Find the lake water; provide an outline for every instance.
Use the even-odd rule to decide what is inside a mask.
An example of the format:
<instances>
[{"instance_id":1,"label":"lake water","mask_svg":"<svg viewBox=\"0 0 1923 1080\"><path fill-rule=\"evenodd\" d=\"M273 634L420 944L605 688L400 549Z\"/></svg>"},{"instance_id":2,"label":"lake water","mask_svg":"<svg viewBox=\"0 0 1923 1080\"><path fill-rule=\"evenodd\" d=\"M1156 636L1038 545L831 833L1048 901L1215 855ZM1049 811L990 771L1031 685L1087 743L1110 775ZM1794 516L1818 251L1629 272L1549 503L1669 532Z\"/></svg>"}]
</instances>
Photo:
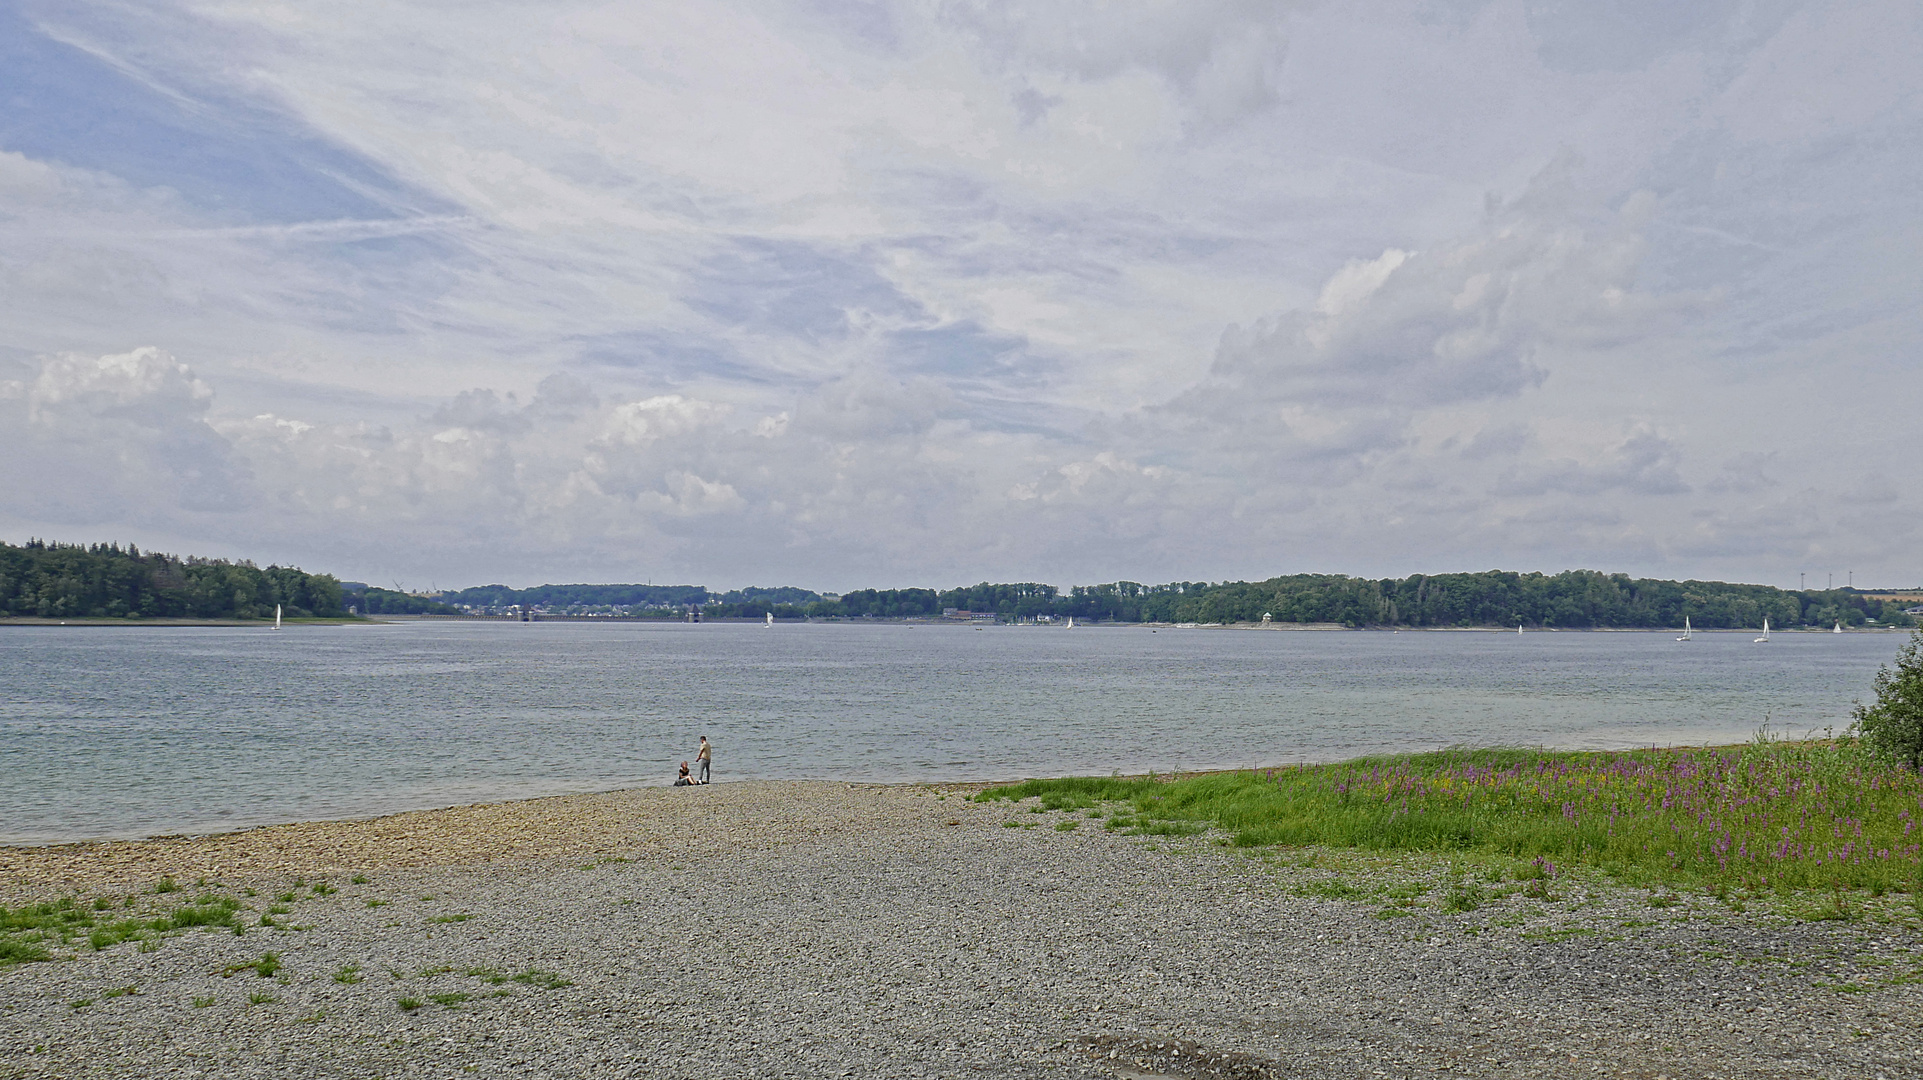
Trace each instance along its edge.
<instances>
[{"instance_id":1,"label":"lake water","mask_svg":"<svg viewBox=\"0 0 1923 1080\"><path fill-rule=\"evenodd\" d=\"M1780 634L1758 646L1751 633L1703 634L1687 645L1664 633L1327 632L814 624L781 626L616 622L434 622L286 628L0 627L0 844L200 832L669 781L704 733L715 743L716 779L815 778L897 782L1262 766L1466 744L1604 748L1742 741L1766 723L1792 735L1848 722L1849 708L1904 640L1903 634Z\"/></svg>"}]
</instances>

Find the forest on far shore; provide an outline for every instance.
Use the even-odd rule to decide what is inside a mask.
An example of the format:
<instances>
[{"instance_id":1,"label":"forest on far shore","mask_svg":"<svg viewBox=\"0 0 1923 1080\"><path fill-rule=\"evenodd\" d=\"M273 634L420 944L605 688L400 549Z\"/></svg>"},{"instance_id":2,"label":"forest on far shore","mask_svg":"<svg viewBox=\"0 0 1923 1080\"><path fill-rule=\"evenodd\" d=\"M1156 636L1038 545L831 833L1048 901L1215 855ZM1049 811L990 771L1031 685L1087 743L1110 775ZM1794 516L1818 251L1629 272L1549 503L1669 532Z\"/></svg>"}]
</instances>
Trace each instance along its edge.
<instances>
[{"instance_id":1,"label":"forest on far shore","mask_svg":"<svg viewBox=\"0 0 1923 1080\"><path fill-rule=\"evenodd\" d=\"M38 617L256 619L272 618L278 604L287 618L346 616L341 585L334 577L281 566L257 567L251 563L147 553L114 544L72 545L31 540L20 547L0 542L0 615Z\"/></svg>"},{"instance_id":2,"label":"forest on far shore","mask_svg":"<svg viewBox=\"0 0 1923 1080\"><path fill-rule=\"evenodd\" d=\"M1759 585L1633 578L1578 569L1556 574L1495 571L1373 579L1333 575L1292 575L1255 582L1181 582L1157 585L1122 582L1059 589L1042 583L983 584L949 589L868 589L824 595L797 588L747 588L717 595L697 586L627 585L546 585L523 590L493 585L440 594L438 600L477 614L507 614L525 609L550 615L679 618L697 609L704 618L850 619L935 618L951 612L990 615L1002 621L1074 618L1082 622L1234 623L1260 621L1266 613L1276 623L1395 627L1660 628L1690 624L1705 629L1759 627L1765 615L1778 629L1805 626L1909 626L1915 622L1902 607L1849 589L1794 591Z\"/></svg>"},{"instance_id":3,"label":"forest on far shore","mask_svg":"<svg viewBox=\"0 0 1923 1080\"><path fill-rule=\"evenodd\" d=\"M1915 625L1903 606L1852 589L1794 590L1736 583L1642 579L1581 569L1554 574L1493 571L1372 579L1333 575L1291 575L1253 582L1110 583L1069 588L1032 583L976 585L951 589L865 589L837 595L791 587L743 589L720 594L692 585L549 585L520 590L494 585L429 596L377 588L286 567L153 553L114 544L72 545L33 540L19 546L0 542L0 615L58 618L271 618L278 604L288 617L348 617L372 614L469 614L680 618L696 610L705 618L850 619L937 618L950 613L1017 621L1075 618L1083 622L1233 623L1262 621L1372 627L1667 628L1689 623L1703 629L1759 627L1766 616L1777 629Z\"/></svg>"}]
</instances>

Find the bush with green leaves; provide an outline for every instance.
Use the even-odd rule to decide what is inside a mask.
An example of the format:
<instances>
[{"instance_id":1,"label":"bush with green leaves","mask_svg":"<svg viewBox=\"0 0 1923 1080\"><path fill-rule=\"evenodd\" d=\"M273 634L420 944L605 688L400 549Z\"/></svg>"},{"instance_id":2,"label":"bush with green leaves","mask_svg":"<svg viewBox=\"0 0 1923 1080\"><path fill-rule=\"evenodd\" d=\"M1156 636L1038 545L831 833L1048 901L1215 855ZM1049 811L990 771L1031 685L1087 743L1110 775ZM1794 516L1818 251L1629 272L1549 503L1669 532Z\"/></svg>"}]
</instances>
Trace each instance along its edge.
<instances>
[{"instance_id":1,"label":"bush with green leaves","mask_svg":"<svg viewBox=\"0 0 1923 1080\"><path fill-rule=\"evenodd\" d=\"M1857 704L1854 710L1854 731L1877 753L1923 772L1923 629L1917 630L1899 651L1892 666L1881 667L1872 684L1877 699L1872 705Z\"/></svg>"}]
</instances>

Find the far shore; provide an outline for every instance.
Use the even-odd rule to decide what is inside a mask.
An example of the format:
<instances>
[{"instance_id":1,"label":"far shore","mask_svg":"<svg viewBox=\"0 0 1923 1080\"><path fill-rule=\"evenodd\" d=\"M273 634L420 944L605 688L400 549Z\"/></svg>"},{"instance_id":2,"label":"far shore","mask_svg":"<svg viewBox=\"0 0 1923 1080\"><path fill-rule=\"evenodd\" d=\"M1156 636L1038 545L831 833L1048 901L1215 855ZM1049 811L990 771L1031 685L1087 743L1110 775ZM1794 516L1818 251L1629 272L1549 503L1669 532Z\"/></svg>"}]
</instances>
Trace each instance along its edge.
<instances>
[{"instance_id":1,"label":"far shore","mask_svg":"<svg viewBox=\"0 0 1923 1080\"><path fill-rule=\"evenodd\" d=\"M1137 629L1160 630L1250 630L1283 632L1518 633L1515 625L1453 626L1349 626L1338 623L1233 622L1229 623L1109 622L1078 623L1073 629L1106 630ZM272 619L215 619L165 618L0 616L0 626L139 627L271 627ZM370 626L428 622L518 623L523 621L506 616L474 615L380 615L360 616L285 618L284 626ZM863 619L833 618L776 619L775 626L812 625L887 625L1035 629L1068 629L1062 624L968 622L931 617ZM571 615L542 615L529 622L685 625L682 619ZM1680 633L1683 627L1598 627L1525 627L1524 634L1547 633ZM1720 628L1695 627L1694 635L1751 634L1758 632L1756 627ZM762 618L704 618L700 624L763 626ZM1905 633L1909 628L1893 626L1861 626L1844 629L1843 633ZM1832 628L1813 627L1773 628L1772 634L1833 634Z\"/></svg>"}]
</instances>

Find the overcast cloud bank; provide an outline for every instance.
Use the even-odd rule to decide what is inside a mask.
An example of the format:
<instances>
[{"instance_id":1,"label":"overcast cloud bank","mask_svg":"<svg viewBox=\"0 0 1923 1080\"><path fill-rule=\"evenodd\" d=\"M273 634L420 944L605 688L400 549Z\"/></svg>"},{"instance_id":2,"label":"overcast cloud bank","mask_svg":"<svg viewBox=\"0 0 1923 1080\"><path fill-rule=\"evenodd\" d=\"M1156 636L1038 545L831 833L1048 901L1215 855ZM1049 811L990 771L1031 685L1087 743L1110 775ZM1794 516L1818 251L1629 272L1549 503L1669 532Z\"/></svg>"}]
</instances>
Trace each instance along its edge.
<instances>
[{"instance_id":1,"label":"overcast cloud bank","mask_svg":"<svg viewBox=\"0 0 1923 1080\"><path fill-rule=\"evenodd\" d=\"M0 295L0 531L253 557L412 586L643 579L836 588L992 580L1077 582L1574 567L1796 585L1796 573L1918 582L1923 224L1912 181L1923 169L1923 17L1909 4L1610 5L1610 13L1511 3L1333 6L1239 2L1145 5L1123 19L1105 4L559 5L241 5L24 4L0 30Z\"/></svg>"}]
</instances>

